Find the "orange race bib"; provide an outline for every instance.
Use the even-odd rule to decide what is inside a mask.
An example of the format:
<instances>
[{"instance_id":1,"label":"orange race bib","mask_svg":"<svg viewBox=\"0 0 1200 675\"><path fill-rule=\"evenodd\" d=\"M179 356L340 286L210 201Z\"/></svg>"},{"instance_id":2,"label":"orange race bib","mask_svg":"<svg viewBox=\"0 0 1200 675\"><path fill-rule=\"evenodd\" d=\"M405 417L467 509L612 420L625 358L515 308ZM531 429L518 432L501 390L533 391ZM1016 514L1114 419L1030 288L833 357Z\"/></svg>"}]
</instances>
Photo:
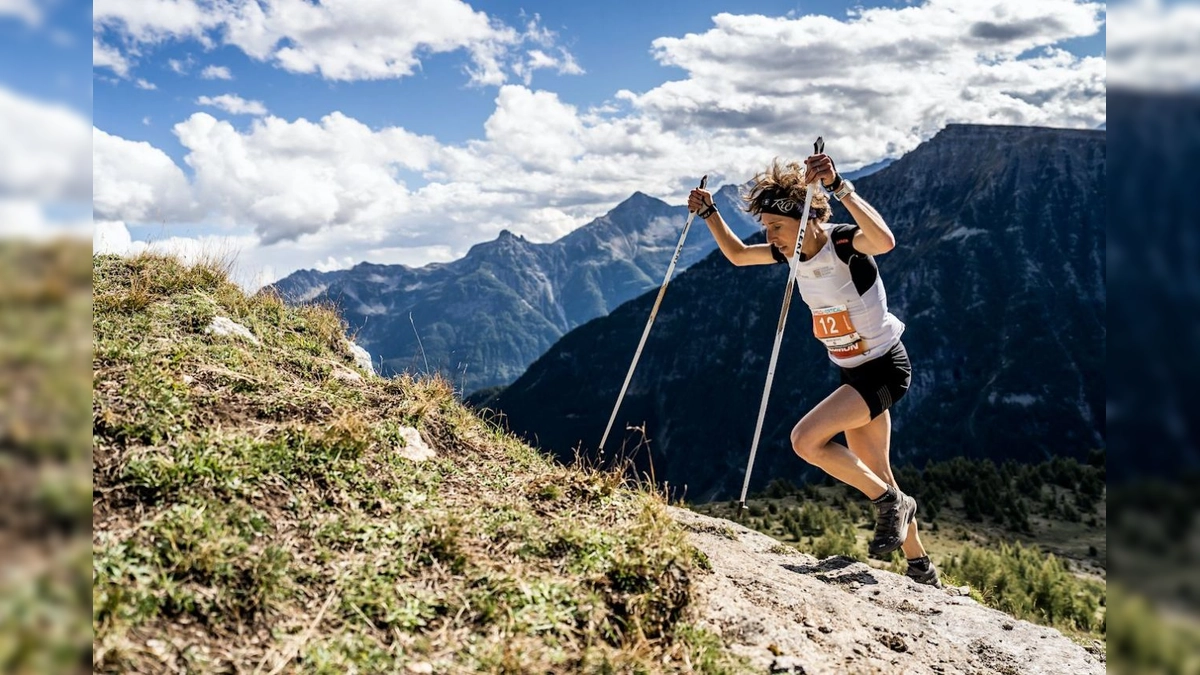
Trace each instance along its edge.
<instances>
[{"instance_id":1,"label":"orange race bib","mask_svg":"<svg viewBox=\"0 0 1200 675\"><path fill-rule=\"evenodd\" d=\"M848 309L845 305L812 309L814 336L825 344L831 355L835 358L847 358L864 353L864 343L854 326L850 318Z\"/></svg>"}]
</instances>

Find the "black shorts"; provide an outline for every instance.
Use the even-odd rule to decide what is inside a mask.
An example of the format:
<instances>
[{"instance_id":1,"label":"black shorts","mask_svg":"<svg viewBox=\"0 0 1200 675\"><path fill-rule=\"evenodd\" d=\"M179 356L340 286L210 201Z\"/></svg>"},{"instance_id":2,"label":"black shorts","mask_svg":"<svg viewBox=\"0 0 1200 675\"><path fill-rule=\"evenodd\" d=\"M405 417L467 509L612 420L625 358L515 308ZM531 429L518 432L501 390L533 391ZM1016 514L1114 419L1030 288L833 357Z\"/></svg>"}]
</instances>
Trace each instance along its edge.
<instances>
[{"instance_id":1,"label":"black shorts","mask_svg":"<svg viewBox=\"0 0 1200 675\"><path fill-rule=\"evenodd\" d=\"M912 369L910 361L902 342L898 342L888 353L852 368L840 368L841 383L850 385L860 394L869 407L871 420L875 419L905 395L910 387Z\"/></svg>"}]
</instances>

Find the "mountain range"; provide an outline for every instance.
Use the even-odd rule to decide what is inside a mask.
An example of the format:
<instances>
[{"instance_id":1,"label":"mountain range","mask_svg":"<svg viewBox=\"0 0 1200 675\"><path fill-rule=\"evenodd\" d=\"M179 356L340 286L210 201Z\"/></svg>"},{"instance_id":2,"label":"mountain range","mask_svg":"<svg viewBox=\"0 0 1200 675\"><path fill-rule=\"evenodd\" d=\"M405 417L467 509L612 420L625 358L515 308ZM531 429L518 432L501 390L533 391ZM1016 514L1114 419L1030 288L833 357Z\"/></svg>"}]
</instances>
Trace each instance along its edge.
<instances>
[{"instance_id":1,"label":"mountain range","mask_svg":"<svg viewBox=\"0 0 1200 675\"><path fill-rule=\"evenodd\" d=\"M900 242L895 250L877 259L893 311L908 325L903 339L915 366L911 391L894 409L892 457L897 464L957 456L1032 461L1059 455L1079 457L1105 445L1105 256L1106 140L1104 131L952 124L886 168L856 181L859 192L882 213ZM735 496L741 485L787 275L786 265L736 268L715 252L673 280L618 417L610 452L625 445L639 467L680 488L697 501ZM593 457L654 297L647 293L567 333L508 388L480 404L500 412L512 430L567 459L577 450ZM836 370L811 336L807 309L797 301L790 311L754 474L755 487L773 478L805 480L815 473L791 452L787 435L796 420L838 385ZM838 204L833 221L850 222L849 214Z\"/></svg>"},{"instance_id":2,"label":"mountain range","mask_svg":"<svg viewBox=\"0 0 1200 675\"><path fill-rule=\"evenodd\" d=\"M359 264L350 269L327 272L301 269L272 285L290 303L316 302L335 305L358 343L370 353L382 374L438 372L466 392L511 383L566 332L661 284L687 215L686 209L638 192L599 218L552 243L536 243L505 229L497 239L474 246L461 260L415 268L402 265ZM758 230L758 224L737 207L737 188L728 185L714 193L714 199L740 237ZM715 241L699 221L693 227L678 263L676 274L715 249Z\"/></svg>"}]
</instances>

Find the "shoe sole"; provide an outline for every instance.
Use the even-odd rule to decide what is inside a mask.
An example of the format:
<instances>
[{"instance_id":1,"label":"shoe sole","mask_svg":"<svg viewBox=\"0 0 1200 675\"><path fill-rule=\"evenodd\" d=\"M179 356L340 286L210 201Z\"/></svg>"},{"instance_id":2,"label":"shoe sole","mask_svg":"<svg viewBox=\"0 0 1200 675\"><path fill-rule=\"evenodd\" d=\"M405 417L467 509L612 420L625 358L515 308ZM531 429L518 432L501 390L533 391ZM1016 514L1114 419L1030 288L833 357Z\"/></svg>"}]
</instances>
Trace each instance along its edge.
<instances>
[{"instance_id":1,"label":"shoe sole","mask_svg":"<svg viewBox=\"0 0 1200 675\"><path fill-rule=\"evenodd\" d=\"M911 503L911 510L907 518L903 524L896 545L885 549L879 549L875 551L868 550L869 555L873 557L882 557L887 555L900 548L906 540L909 532L909 527L915 519L917 509L917 505L915 499L908 495L904 495L906 507Z\"/></svg>"}]
</instances>

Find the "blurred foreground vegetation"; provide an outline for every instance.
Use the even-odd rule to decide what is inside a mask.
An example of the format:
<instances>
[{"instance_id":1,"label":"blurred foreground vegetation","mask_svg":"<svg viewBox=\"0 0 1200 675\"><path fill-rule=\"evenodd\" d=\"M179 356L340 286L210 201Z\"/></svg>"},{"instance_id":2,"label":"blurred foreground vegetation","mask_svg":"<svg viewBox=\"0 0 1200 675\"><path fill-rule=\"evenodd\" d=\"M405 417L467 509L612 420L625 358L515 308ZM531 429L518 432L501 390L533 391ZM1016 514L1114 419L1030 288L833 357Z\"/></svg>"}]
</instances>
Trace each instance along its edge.
<instances>
[{"instance_id":1,"label":"blurred foreground vegetation","mask_svg":"<svg viewBox=\"0 0 1200 675\"><path fill-rule=\"evenodd\" d=\"M90 462L87 416L91 394L86 370L90 355L90 244L72 239L40 243L0 240L0 673L44 673L87 672L91 669L87 611L91 603L87 572L91 558L87 534L91 499Z\"/></svg>"}]
</instances>

